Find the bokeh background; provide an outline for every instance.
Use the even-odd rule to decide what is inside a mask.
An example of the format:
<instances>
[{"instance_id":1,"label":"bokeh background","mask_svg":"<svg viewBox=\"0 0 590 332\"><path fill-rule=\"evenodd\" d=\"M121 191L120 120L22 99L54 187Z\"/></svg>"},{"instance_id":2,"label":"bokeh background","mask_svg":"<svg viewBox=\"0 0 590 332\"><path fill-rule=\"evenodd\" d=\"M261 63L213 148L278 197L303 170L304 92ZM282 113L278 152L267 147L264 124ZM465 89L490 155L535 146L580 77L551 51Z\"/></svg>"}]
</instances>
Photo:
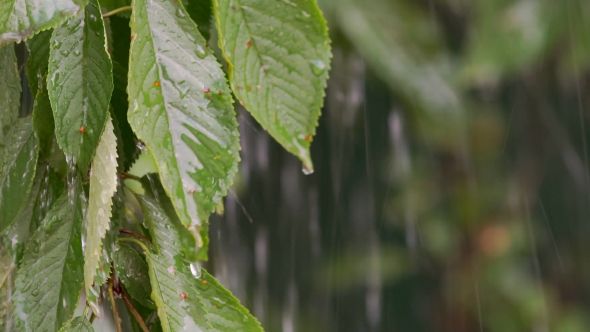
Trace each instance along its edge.
<instances>
[{"instance_id":1,"label":"bokeh background","mask_svg":"<svg viewBox=\"0 0 590 332\"><path fill-rule=\"evenodd\" d=\"M243 149L239 180L225 201L225 215L211 218L211 259L207 266L255 313L268 331L404 331L577 332L590 331L590 194L588 150L590 111L590 0L319 0L320 5L329 24L333 48L332 68L319 127L312 145L315 174L303 175L300 162L280 148L242 108L238 110Z\"/></svg>"},{"instance_id":2,"label":"bokeh background","mask_svg":"<svg viewBox=\"0 0 590 332\"><path fill-rule=\"evenodd\" d=\"M267 331L534 332L590 332L590 176L588 143L590 131L590 0L318 0L330 27L333 56L325 103L311 150L316 172L304 176L300 161L284 151L237 102L242 144L240 172L226 200L224 215L210 217L210 260L205 265L257 316ZM124 68L127 64L129 38L114 39L113 55ZM129 34L129 20L123 16L113 16L106 22L112 33ZM23 114L31 113L32 101L23 70ZM19 61L22 65L27 53L22 43L18 45ZM217 42L214 30L208 43L214 48Z\"/></svg>"}]
</instances>

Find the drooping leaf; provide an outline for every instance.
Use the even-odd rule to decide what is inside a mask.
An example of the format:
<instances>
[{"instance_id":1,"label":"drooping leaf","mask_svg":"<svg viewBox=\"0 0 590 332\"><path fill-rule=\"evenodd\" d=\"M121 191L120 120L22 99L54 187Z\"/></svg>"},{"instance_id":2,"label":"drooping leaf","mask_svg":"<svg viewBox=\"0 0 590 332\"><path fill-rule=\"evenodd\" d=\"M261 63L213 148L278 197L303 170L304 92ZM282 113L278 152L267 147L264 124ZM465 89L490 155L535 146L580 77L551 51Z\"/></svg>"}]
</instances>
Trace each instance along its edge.
<instances>
[{"instance_id":1,"label":"drooping leaf","mask_svg":"<svg viewBox=\"0 0 590 332\"><path fill-rule=\"evenodd\" d=\"M4 233L5 244L14 262L19 266L25 249L32 234L33 234L55 200L61 192L60 187L61 183L58 177L49 167L45 162L40 162L37 168L29 198L13 224Z\"/></svg>"},{"instance_id":2,"label":"drooping leaf","mask_svg":"<svg viewBox=\"0 0 590 332\"><path fill-rule=\"evenodd\" d=\"M122 172L129 169L135 156L136 148L136 138L129 124L127 117L128 106L127 83L127 69L117 62L113 62L113 68L114 88L111 100L111 103L115 132L118 138L119 170Z\"/></svg>"},{"instance_id":3,"label":"drooping leaf","mask_svg":"<svg viewBox=\"0 0 590 332\"><path fill-rule=\"evenodd\" d=\"M80 316L72 319L65 324L59 331L62 332L93 332L94 330L92 326L88 320L85 316Z\"/></svg>"},{"instance_id":4,"label":"drooping leaf","mask_svg":"<svg viewBox=\"0 0 590 332\"><path fill-rule=\"evenodd\" d=\"M239 144L236 118L231 105L232 99L223 73L212 52L208 50L194 23L190 19L180 3L138 0L134 4L132 19L132 33L134 37L132 42L129 69L129 121L138 138L144 142L156 161L163 186L171 198L178 216L184 225L196 226L204 222L227 191L237 168Z\"/></svg>"},{"instance_id":5,"label":"drooping leaf","mask_svg":"<svg viewBox=\"0 0 590 332\"><path fill-rule=\"evenodd\" d=\"M51 154L55 126L54 123L53 115L47 89L43 87L39 89L36 95L33 108L33 127L36 136L39 140L41 154L47 159Z\"/></svg>"},{"instance_id":6,"label":"drooping leaf","mask_svg":"<svg viewBox=\"0 0 590 332\"><path fill-rule=\"evenodd\" d=\"M0 165L0 232L6 230L14 221L24 206L28 197L33 183L39 150L39 143L32 130L32 118L25 118L19 119L13 124L6 140L6 150Z\"/></svg>"},{"instance_id":7,"label":"drooping leaf","mask_svg":"<svg viewBox=\"0 0 590 332\"><path fill-rule=\"evenodd\" d=\"M117 162L116 139L113 130L113 126L109 115L107 123L97 147L95 156L92 160L89 195L87 223L86 228L86 244L84 256L84 275L86 288L88 289L94 281L94 277L99 266L99 260L102 254L102 241L109 227L111 215L112 199L117 189Z\"/></svg>"},{"instance_id":8,"label":"drooping leaf","mask_svg":"<svg viewBox=\"0 0 590 332\"><path fill-rule=\"evenodd\" d=\"M48 68L51 34L52 36L52 30L46 30L39 33L26 42L29 53L25 68L31 91L33 96L37 96L37 91L41 89L44 85L44 76L46 75Z\"/></svg>"},{"instance_id":9,"label":"drooping leaf","mask_svg":"<svg viewBox=\"0 0 590 332\"><path fill-rule=\"evenodd\" d=\"M119 278L130 296L139 302L145 307L153 309L155 308L154 302L149 297L152 291L148 273L148 268L146 263L134 249L127 245L121 244L118 250L113 255L114 268Z\"/></svg>"},{"instance_id":10,"label":"drooping leaf","mask_svg":"<svg viewBox=\"0 0 590 332\"><path fill-rule=\"evenodd\" d=\"M20 100L21 86L17 66L17 61L13 46L11 45L0 48L0 77L2 78L0 81L0 159L1 161L7 144L7 139L11 126L17 118L20 106Z\"/></svg>"},{"instance_id":11,"label":"drooping leaf","mask_svg":"<svg viewBox=\"0 0 590 332\"><path fill-rule=\"evenodd\" d=\"M213 19L212 6L213 8L212 0L185 0L184 3L186 9L190 17L196 24L199 30L199 31L206 41L208 41L210 37L211 24Z\"/></svg>"},{"instance_id":12,"label":"drooping leaf","mask_svg":"<svg viewBox=\"0 0 590 332\"><path fill-rule=\"evenodd\" d=\"M152 298L156 304L163 331L202 331L210 328L204 316L205 312L194 283L194 279L191 275L181 253L178 236L171 221L155 200L145 196L137 195L144 214L144 219L152 236L152 240L158 252L146 252L146 258L149 269L149 275L152 288Z\"/></svg>"},{"instance_id":13,"label":"drooping leaf","mask_svg":"<svg viewBox=\"0 0 590 332\"><path fill-rule=\"evenodd\" d=\"M207 313L206 316L214 331L245 331L243 332L264 331L256 318L251 315L247 308L241 305L239 301L212 276L205 269L201 269L201 277L195 281L198 288Z\"/></svg>"},{"instance_id":14,"label":"drooping leaf","mask_svg":"<svg viewBox=\"0 0 590 332\"><path fill-rule=\"evenodd\" d=\"M15 265L8 252L0 240L0 330L8 332L18 331L17 327L13 318L13 309L12 296L14 289L14 281L16 274L16 270Z\"/></svg>"},{"instance_id":15,"label":"drooping leaf","mask_svg":"<svg viewBox=\"0 0 590 332\"><path fill-rule=\"evenodd\" d=\"M300 158L308 172L314 171L309 151L310 144L315 131L323 102L331 55L326 23L314 0L273 1L272 4L266 1L246 0L237 1L225 0L215 0L215 14L219 37L219 45L229 65L228 69L232 88L239 101L269 133L287 150Z\"/></svg>"},{"instance_id":16,"label":"drooping leaf","mask_svg":"<svg viewBox=\"0 0 590 332\"><path fill-rule=\"evenodd\" d=\"M56 135L58 143L67 156L73 157L83 174L87 173L88 165L96 149L98 142L106 123L109 103L113 88L112 71L112 66L106 47L102 14L95 0L91 0L84 10L54 30L51 41L50 60L47 81L49 96L54 114Z\"/></svg>"},{"instance_id":17,"label":"drooping leaf","mask_svg":"<svg viewBox=\"0 0 590 332\"><path fill-rule=\"evenodd\" d=\"M42 31L56 26L62 22L67 18L77 13L81 7L86 6L87 0L4 0L0 2L0 46L26 39Z\"/></svg>"},{"instance_id":18,"label":"drooping leaf","mask_svg":"<svg viewBox=\"0 0 590 332\"><path fill-rule=\"evenodd\" d=\"M84 202L78 194L82 189L74 188L63 194L54 204L31 239L25 251L16 282L16 291L14 296L16 317L21 329L28 331L57 331L69 318L74 311L83 286L83 257L81 237L82 206Z\"/></svg>"}]
</instances>

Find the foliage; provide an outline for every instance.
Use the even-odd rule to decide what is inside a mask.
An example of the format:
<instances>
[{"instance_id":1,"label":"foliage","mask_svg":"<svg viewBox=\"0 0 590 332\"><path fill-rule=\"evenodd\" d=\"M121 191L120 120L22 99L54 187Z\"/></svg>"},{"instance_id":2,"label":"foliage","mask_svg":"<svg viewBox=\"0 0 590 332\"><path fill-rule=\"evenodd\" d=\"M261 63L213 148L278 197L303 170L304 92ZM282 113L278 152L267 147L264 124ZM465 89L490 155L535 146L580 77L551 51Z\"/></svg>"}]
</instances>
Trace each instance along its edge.
<instances>
[{"instance_id":1,"label":"foliage","mask_svg":"<svg viewBox=\"0 0 590 332\"><path fill-rule=\"evenodd\" d=\"M7 331L91 331L94 318L102 315L100 307L108 295L119 331L124 318L137 329L157 328L166 331L262 331L261 325L235 297L202 268L200 260L207 260L208 220L230 188L240 160L239 134L233 102L233 94L281 144L303 161L305 169L312 170L309 148L322 106L331 56L326 24L314 1L229 1L123 0L8 0L0 4L0 244L0 327ZM19 119L21 87L14 44L25 40L29 53L25 72L35 99L32 115ZM215 16L220 49L229 65L227 75L208 42ZM87 299L84 315L74 317L82 291ZM125 21L132 27L130 36L113 30ZM119 310L115 298L122 298L128 310Z\"/></svg>"}]
</instances>

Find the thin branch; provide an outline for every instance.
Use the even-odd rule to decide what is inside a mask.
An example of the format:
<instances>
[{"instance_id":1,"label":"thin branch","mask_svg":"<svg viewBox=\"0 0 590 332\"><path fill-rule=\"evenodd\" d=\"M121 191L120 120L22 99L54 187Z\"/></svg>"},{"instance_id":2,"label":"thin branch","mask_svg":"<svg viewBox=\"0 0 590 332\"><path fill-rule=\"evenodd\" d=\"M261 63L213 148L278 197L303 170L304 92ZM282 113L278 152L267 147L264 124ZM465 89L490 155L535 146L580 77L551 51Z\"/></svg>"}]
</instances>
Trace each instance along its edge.
<instances>
[{"instance_id":1,"label":"thin branch","mask_svg":"<svg viewBox=\"0 0 590 332\"><path fill-rule=\"evenodd\" d=\"M127 229L120 229L119 232L121 233L130 235L139 239L147 242L151 244L152 244L152 241L146 237L140 234L139 234Z\"/></svg>"},{"instance_id":2,"label":"thin branch","mask_svg":"<svg viewBox=\"0 0 590 332\"><path fill-rule=\"evenodd\" d=\"M141 178L137 176L130 173L121 173L120 177L123 179L129 179L134 180L141 183Z\"/></svg>"},{"instance_id":3,"label":"thin branch","mask_svg":"<svg viewBox=\"0 0 590 332\"><path fill-rule=\"evenodd\" d=\"M104 18L117 14L124 11L131 10L132 8L132 6L124 6L111 11L104 14L101 16Z\"/></svg>"},{"instance_id":4,"label":"thin branch","mask_svg":"<svg viewBox=\"0 0 590 332\"><path fill-rule=\"evenodd\" d=\"M123 241L123 242L127 241L128 242L132 242L137 244L145 251L143 252L148 252L148 250L144 243L134 238L128 238L124 237L126 238L119 238L118 241Z\"/></svg>"},{"instance_id":5,"label":"thin branch","mask_svg":"<svg viewBox=\"0 0 590 332\"><path fill-rule=\"evenodd\" d=\"M131 302L128 296L124 290L122 293L121 291L121 295L128 309L134 317L141 328L144 332L149 332L149 330L143 319L139 314Z\"/></svg>"},{"instance_id":6,"label":"thin branch","mask_svg":"<svg viewBox=\"0 0 590 332\"><path fill-rule=\"evenodd\" d=\"M113 283L112 278L110 278L108 284L108 292L114 317L115 325L116 323L117 332L122 332L121 322L119 316L113 292Z\"/></svg>"}]
</instances>

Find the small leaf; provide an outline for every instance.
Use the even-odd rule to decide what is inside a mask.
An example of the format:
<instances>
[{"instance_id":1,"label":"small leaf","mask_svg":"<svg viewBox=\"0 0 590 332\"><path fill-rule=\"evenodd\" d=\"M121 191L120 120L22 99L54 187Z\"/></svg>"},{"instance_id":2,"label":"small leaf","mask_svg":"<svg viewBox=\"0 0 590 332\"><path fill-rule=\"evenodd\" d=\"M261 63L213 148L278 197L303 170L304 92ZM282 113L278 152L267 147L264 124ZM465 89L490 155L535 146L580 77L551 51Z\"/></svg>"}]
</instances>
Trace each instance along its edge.
<instances>
[{"instance_id":1,"label":"small leaf","mask_svg":"<svg viewBox=\"0 0 590 332\"><path fill-rule=\"evenodd\" d=\"M179 239L172 222L154 200L148 197L136 195L144 213L145 222L152 236L152 240L157 249L158 253L146 252L146 257L149 269L150 280L152 287L152 298L156 304L163 331L195 331L208 330L209 326L204 317L205 312L194 283L194 279L191 275L186 264L183 260L181 251L178 245Z\"/></svg>"},{"instance_id":2,"label":"small leaf","mask_svg":"<svg viewBox=\"0 0 590 332\"><path fill-rule=\"evenodd\" d=\"M106 126L96 150L96 154L92 161L90 180L88 211L86 231L86 245L84 255L84 275L86 289L89 289L94 280L97 268L99 267L99 260L102 254L102 241L108 229L111 216L112 199L117 189L117 162L116 139L113 130L112 122L108 116Z\"/></svg>"},{"instance_id":3,"label":"small leaf","mask_svg":"<svg viewBox=\"0 0 590 332\"><path fill-rule=\"evenodd\" d=\"M83 174L87 173L88 165L94 153L99 140L106 123L109 103L113 88L112 67L106 48L102 14L95 1L91 0L83 11L54 30L51 41L49 69L47 81L49 96L54 114L56 135L58 143L67 156L73 157Z\"/></svg>"},{"instance_id":4,"label":"small leaf","mask_svg":"<svg viewBox=\"0 0 590 332\"><path fill-rule=\"evenodd\" d=\"M14 296L16 317L21 329L28 331L57 331L63 323L67 321L76 308L83 285L83 257L81 235L82 206L85 202L77 196L81 189L73 188L70 198L67 192L57 200L31 239L25 251L16 282L16 291Z\"/></svg>"},{"instance_id":5,"label":"small leaf","mask_svg":"<svg viewBox=\"0 0 590 332\"><path fill-rule=\"evenodd\" d=\"M201 277L195 280L207 312L206 316L214 331L264 331L256 318L252 316L248 310L240 304L240 302L211 275L203 269L201 269Z\"/></svg>"},{"instance_id":6,"label":"small leaf","mask_svg":"<svg viewBox=\"0 0 590 332\"><path fill-rule=\"evenodd\" d=\"M54 27L63 22L65 18L72 16L78 12L81 7L85 6L87 0L4 0L0 2L0 46L26 39L41 31Z\"/></svg>"},{"instance_id":7,"label":"small leaf","mask_svg":"<svg viewBox=\"0 0 590 332\"><path fill-rule=\"evenodd\" d=\"M2 331L9 332L18 331L13 316L13 311L12 294L14 290L14 280L16 273L15 265L8 252L0 240L0 330Z\"/></svg>"},{"instance_id":8,"label":"small leaf","mask_svg":"<svg viewBox=\"0 0 590 332\"><path fill-rule=\"evenodd\" d=\"M0 164L0 232L5 231L13 222L24 206L29 195L34 178L39 149L39 142L33 134L31 117L30 118L18 119L11 129L6 142L6 150L3 159Z\"/></svg>"},{"instance_id":9,"label":"small leaf","mask_svg":"<svg viewBox=\"0 0 590 332\"><path fill-rule=\"evenodd\" d=\"M52 30L47 30L41 32L26 42L29 53L25 67L28 80L29 80L29 86L34 97L37 96L37 91L41 89L45 85L44 81L48 68L51 34L52 36Z\"/></svg>"},{"instance_id":10,"label":"small leaf","mask_svg":"<svg viewBox=\"0 0 590 332\"><path fill-rule=\"evenodd\" d=\"M129 121L138 138L143 141L152 154L158 167L163 186L171 198L182 224L196 226L202 224L225 194L237 169L239 142L236 118L231 105L232 99L223 72L213 54L206 46L196 27L180 3L138 0L133 2L132 27L133 37L129 68Z\"/></svg>"},{"instance_id":11,"label":"small leaf","mask_svg":"<svg viewBox=\"0 0 590 332\"><path fill-rule=\"evenodd\" d=\"M0 77L2 78L0 81L0 160L2 160L3 152L7 145L7 138L12 124L16 121L20 106L20 101L21 85L20 78L17 67L17 61L13 46L11 45L0 48Z\"/></svg>"},{"instance_id":12,"label":"small leaf","mask_svg":"<svg viewBox=\"0 0 590 332\"><path fill-rule=\"evenodd\" d=\"M134 249L127 245L121 244L118 250L114 252L113 257L114 267L119 278L130 296L139 302L144 306L151 309L155 308L154 302L149 297L152 291L148 274L148 268L146 263Z\"/></svg>"},{"instance_id":13,"label":"small leaf","mask_svg":"<svg viewBox=\"0 0 590 332\"><path fill-rule=\"evenodd\" d=\"M219 45L229 65L228 70L232 89L242 104L267 131L287 150L300 158L308 172L314 171L309 151L310 143L315 132L323 101L330 63L331 54L326 23L314 0L272 1L243 0L235 2L230 0L215 0L215 10L216 22L219 34Z\"/></svg>"},{"instance_id":14,"label":"small leaf","mask_svg":"<svg viewBox=\"0 0 590 332\"><path fill-rule=\"evenodd\" d=\"M33 126L35 134L39 141L41 154L46 158L50 157L52 153L52 148L55 128L53 114L47 90L44 86L42 89L38 90L34 101L33 112Z\"/></svg>"},{"instance_id":15,"label":"small leaf","mask_svg":"<svg viewBox=\"0 0 590 332\"><path fill-rule=\"evenodd\" d=\"M80 316L72 319L65 324L59 331L62 332L93 332L94 330L92 326L85 316Z\"/></svg>"}]
</instances>

